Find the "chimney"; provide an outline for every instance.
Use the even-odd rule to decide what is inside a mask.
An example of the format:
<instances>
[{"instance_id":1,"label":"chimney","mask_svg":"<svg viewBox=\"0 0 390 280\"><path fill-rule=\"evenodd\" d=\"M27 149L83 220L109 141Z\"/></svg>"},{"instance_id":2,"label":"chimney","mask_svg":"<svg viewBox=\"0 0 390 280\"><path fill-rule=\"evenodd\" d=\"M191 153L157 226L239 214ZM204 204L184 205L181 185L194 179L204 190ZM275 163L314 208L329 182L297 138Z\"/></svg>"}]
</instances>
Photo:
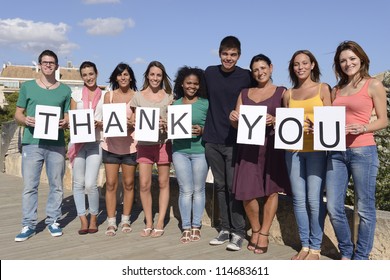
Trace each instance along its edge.
<instances>
[{"instance_id":1,"label":"chimney","mask_svg":"<svg viewBox=\"0 0 390 280\"><path fill-rule=\"evenodd\" d=\"M55 77L57 81L60 81L60 75L61 77L60 72L60 66L58 66L58 68L55 72Z\"/></svg>"}]
</instances>

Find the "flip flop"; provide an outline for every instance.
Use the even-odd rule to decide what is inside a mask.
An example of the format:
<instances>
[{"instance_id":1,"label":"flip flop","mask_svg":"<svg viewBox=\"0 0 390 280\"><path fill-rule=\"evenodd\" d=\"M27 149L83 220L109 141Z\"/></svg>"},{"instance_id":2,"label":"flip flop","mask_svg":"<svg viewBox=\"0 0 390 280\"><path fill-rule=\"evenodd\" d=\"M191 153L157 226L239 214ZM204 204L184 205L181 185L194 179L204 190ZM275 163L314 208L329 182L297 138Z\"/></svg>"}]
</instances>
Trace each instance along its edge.
<instances>
[{"instance_id":1,"label":"flip flop","mask_svg":"<svg viewBox=\"0 0 390 280\"><path fill-rule=\"evenodd\" d=\"M105 235L108 236L115 236L116 234L117 227L115 226L111 226L113 225L109 226L108 225L106 232L105 230Z\"/></svg>"},{"instance_id":2,"label":"flip flop","mask_svg":"<svg viewBox=\"0 0 390 280\"><path fill-rule=\"evenodd\" d=\"M149 237L151 234L153 230L153 228L145 228L140 232L140 236L145 237Z\"/></svg>"},{"instance_id":3,"label":"flip flop","mask_svg":"<svg viewBox=\"0 0 390 280\"><path fill-rule=\"evenodd\" d=\"M200 228L192 228L191 230L191 234L190 238L192 242L195 242L200 240L201 238L201 233Z\"/></svg>"},{"instance_id":4,"label":"flip flop","mask_svg":"<svg viewBox=\"0 0 390 280\"><path fill-rule=\"evenodd\" d=\"M189 230L184 230L180 239L180 242L184 244L191 242L191 231Z\"/></svg>"},{"instance_id":5,"label":"flip flop","mask_svg":"<svg viewBox=\"0 0 390 280\"><path fill-rule=\"evenodd\" d=\"M151 233L151 237L155 238L160 237L164 234L164 229L153 229Z\"/></svg>"},{"instance_id":6,"label":"flip flop","mask_svg":"<svg viewBox=\"0 0 390 280\"><path fill-rule=\"evenodd\" d=\"M132 229L129 221L123 221L119 224L119 228L120 227L122 232L125 233L129 233L133 230Z\"/></svg>"}]
</instances>

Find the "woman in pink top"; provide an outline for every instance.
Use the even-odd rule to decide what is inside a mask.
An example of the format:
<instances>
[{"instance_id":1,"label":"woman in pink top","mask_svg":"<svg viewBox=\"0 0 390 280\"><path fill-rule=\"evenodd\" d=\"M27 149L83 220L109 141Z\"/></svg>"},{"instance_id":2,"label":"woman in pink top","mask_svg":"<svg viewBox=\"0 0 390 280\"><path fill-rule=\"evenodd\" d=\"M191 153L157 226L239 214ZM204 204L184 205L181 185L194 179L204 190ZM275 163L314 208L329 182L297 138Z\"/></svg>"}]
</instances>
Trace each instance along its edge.
<instances>
[{"instance_id":1,"label":"woman in pink top","mask_svg":"<svg viewBox=\"0 0 390 280\"><path fill-rule=\"evenodd\" d=\"M112 90L105 95L104 104L113 103L126 103L128 120L127 125L127 137L105 137L102 145L103 153L103 162L105 166L106 178L106 194L107 226L106 235L111 236L116 235L117 226L116 221L116 204L117 206L116 196L118 184L118 174L120 167L122 172L123 196L123 212L121 218L120 226L122 232L127 233L131 232L130 215L134 198L134 181L137 164L136 159L137 155L136 150L136 144L133 137L134 131L134 117L129 105L137 89L135 75L129 64L121 63L116 66L109 79Z\"/></svg>"},{"instance_id":2,"label":"woman in pink top","mask_svg":"<svg viewBox=\"0 0 390 280\"><path fill-rule=\"evenodd\" d=\"M373 132L384 128L388 125L387 112L386 92L381 82L369 76L369 58L362 48L355 41L345 41L338 46L334 58L334 69L338 83L332 91L333 106L346 106L346 138L347 148L345 152L333 151L329 153L326 182L327 209L338 240L338 245L341 255L341 259L368 259L373 246L376 218L375 198L376 178L379 164ZM352 242L350 229L344 206L347 188L351 174L352 176L357 203L358 213L360 220L358 231L358 238L355 248ZM374 108L377 116L376 121L370 122L371 113Z\"/></svg>"},{"instance_id":3,"label":"woman in pink top","mask_svg":"<svg viewBox=\"0 0 390 280\"><path fill-rule=\"evenodd\" d=\"M103 95L101 90L97 84L98 71L95 63L88 61L84 61L81 65L79 69L81 77L84 81L84 85L81 90L76 90L72 92L71 106L71 110L82 109L94 109L95 130L96 142L78 143L70 144L68 152L68 157L71 163L72 169L72 183L74 200L77 212L82 226L78 232L80 235L96 233L98 231L97 224L97 216L99 212L99 193L97 184L97 180L102 158L101 144L102 120L102 113ZM88 201L90 220L88 224L85 198L87 194Z\"/></svg>"}]
</instances>

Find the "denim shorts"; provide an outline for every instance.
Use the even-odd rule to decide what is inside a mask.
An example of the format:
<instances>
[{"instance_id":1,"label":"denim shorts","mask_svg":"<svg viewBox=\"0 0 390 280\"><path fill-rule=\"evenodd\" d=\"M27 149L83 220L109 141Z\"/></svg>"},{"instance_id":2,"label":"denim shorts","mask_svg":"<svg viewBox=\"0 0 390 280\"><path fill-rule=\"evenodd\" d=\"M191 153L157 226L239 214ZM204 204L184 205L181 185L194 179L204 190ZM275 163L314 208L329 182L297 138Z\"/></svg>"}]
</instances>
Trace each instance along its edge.
<instances>
[{"instance_id":1,"label":"denim shorts","mask_svg":"<svg viewBox=\"0 0 390 280\"><path fill-rule=\"evenodd\" d=\"M134 153L121 155L113 153L110 152L103 149L102 152L102 162L106 164L124 164L132 166L136 166L137 164L137 160L136 162L137 157L137 153Z\"/></svg>"}]
</instances>

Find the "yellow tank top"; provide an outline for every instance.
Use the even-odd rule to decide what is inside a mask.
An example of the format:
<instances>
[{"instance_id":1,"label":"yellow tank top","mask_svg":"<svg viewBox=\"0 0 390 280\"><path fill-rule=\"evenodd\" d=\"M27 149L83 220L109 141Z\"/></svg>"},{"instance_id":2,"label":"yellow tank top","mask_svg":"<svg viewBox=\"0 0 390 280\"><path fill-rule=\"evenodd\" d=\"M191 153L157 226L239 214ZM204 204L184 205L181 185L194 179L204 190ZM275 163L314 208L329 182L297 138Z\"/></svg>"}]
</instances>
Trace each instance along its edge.
<instances>
[{"instance_id":1,"label":"yellow tank top","mask_svg":"<svg viewBox=\"0 0 390 280\"><path fill-rule=\"evenodd\" d=\"M321 98L321 84L319 84L318 92L314 97L304 100L295 100L292 98L291 89L289 89L290 98L289 103L289 108L304 108L304 119L309 118L313 123L314 121L314 109L312 109L316 106L323 106L323 102ZM303 149L298 151L301 152L310 152L314 151L313 147L314 143L313 133L306 134L308 133L304 132L303 147Z\"/></svg>"}]
</instances>

